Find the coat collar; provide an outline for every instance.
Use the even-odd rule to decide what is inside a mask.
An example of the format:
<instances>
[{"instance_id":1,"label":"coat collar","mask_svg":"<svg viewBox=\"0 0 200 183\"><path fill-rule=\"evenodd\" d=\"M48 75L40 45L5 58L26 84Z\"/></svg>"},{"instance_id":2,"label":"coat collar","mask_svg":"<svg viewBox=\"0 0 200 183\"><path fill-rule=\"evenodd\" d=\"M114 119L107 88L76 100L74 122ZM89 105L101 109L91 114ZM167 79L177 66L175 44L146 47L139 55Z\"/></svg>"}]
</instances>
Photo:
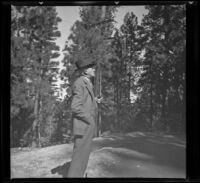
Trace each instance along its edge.
<instances>
[{"instance_id":1,"label":"coat collar","mask_svg":"<svg viewBox=\"0 0 200 183\"><path fill-rule=\"evenodd\" d=\"M81 76L81 77L85 84L87 89L88 89L89 92L93 99L94 99L94 94L92 86L93 87L89 82L91 82L86 80L88 79L84 77L86 76Z\"/></svg>"}]
</instances>

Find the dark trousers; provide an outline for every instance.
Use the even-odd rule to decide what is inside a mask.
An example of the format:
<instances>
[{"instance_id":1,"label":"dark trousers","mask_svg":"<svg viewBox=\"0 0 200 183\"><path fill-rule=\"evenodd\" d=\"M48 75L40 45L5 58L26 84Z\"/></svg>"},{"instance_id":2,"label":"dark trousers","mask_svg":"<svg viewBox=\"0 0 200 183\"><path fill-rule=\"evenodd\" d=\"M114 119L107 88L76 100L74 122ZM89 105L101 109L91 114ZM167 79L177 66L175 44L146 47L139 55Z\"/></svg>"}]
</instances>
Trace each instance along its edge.
<instances>
[{"instance_id":1,"label":"dark trousers","mask_svg":"<svg viewBox=\"0 0 200 183\"><path fill-rule=\"evenodd\" d=\"M85 170L87 167L88 162L90 153L91 151L92 140L94 136L95 126L94 124L89 124L85 134L83 136L77 135L75 135L74 143L74 147L73 151L72 160L69 169L68 173L68 177L83 177L85 172Z\"/></svg>"}]
</instances>

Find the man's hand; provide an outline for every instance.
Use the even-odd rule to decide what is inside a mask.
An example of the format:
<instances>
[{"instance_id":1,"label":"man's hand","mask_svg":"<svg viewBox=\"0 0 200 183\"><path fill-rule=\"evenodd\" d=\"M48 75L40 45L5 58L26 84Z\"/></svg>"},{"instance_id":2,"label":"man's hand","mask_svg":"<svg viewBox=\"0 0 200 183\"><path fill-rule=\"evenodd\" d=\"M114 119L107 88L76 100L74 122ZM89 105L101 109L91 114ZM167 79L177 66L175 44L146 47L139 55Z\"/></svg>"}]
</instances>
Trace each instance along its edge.
<instances>
[{"instance_id":1,"label":"man's hand","mask_svg":"<svg viewBox=\"0 0 200 183\"><path fill-rule=\"evenodd\" d=\"M95 99L97 103L101 103L103 99L103 97L97 98L99 97L95 97Z\"/></svg>"}]
</instances>

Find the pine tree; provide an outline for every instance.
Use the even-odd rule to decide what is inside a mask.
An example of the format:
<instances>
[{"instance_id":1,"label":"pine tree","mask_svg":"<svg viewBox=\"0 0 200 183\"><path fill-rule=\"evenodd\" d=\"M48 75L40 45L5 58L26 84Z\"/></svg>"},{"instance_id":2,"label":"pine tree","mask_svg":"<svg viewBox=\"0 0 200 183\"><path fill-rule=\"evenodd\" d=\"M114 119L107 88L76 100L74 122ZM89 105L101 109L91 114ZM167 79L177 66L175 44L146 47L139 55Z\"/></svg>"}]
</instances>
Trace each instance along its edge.
<instances>
[{"instance_id":1,"label":"pine tree","mask_svg":"<svg viewBox=\"0 0 200 183\"><path fill-rule=\"evenodd\" d=\"M56 46L54 41L56 37L60 36L60 34L57 30L57 23L62 20L57 17L55 7L25 7L19 6L17 7L13 7L13 16L14 18L14 14L20 14L21 17L18 19L13 18L13 22L12 27L12 35L11 44L13 45L11 48L12 57L11 60L12 65L11 70L11 74L18 75L22 75L21 82L15 82L17 80L13 79L13 80L16 84L12 84L12 89L13 93L12 98L12 106L16 105L17 98L22 94L21 90L16 94L16 89L20 87L21 83L24 83L23 90L24 88L24 98L27 99L27 104L30 104L33 110L32 115L34 117L34 121L25 133L23 138L27 138L30 134L31 136L30 142L31 141L33 146L35 144L40 145L40 126L42 117L43 103L51 97L53 96L54 92L53 85L55 81L55 78L58 73L58 63L50 60L60 55L58 53L59 48L60 47ZM21 40L20 47L18 45L18 40ZM18 46L18 51L16 53L15 44L17 48Z\"/></svg>"},{"instance_id":2,"label":"pine tree","mask_svg":"<svg viewBox=\"0 0 200 183\"><path fill-rule=\"evenodd\" d=\"M120 130L124 130L129 129L133 125L132 120L133 122L132 108L130 96L131 92L136 91L134 84L137 79L140 72L140 68L141 64L139 55L141 54L141 48L140 44L142 37L140 34L142 28L138 25L137 18L133 12L126 14L124 18L124 22L120 29L116 31L114 35L114 39L112 43L113 48L116 59L112 63L113 77L112 75L113 81L113 85L115 89L115 103L117 113L116 115L117 121L118 127L119 125Z\"/></svg>"},{"instance_id":3,"label":"pine tree","mask_svg":"<svg viewBox=\"0 0 200 183\"><path fill-rule=\"evenodd\" d=\"M185 6L181 5L171 5L169 6L149 6L145 7L149 10L149 14L144 17L142 25L146 30L146 34L149 38L148 37L148 41L144 47L145 49L145 64L150 65L147 69L148 72L141 79L141 83L150 83L149 87L151 95L151 105L154 103L154 107L158 109L155 115L157 116L161 115L161 119L162 123L159 124L166 130L170 125L167 121L168 108L169 100L168 102L169 97L173 92L173 90L177 91L184 88L183 84L184 82L184 62L183 58L185 46ZM174 97L174 101L180 98L180 92L175 92L178 94ZM151 107L151 113L153 112L153 108ZM180 99L177 105L180 104ZM161 108L159 107L157 108L160 104ZM180 77L181 79L177 79Z\"/></svg>"}]
</instances>

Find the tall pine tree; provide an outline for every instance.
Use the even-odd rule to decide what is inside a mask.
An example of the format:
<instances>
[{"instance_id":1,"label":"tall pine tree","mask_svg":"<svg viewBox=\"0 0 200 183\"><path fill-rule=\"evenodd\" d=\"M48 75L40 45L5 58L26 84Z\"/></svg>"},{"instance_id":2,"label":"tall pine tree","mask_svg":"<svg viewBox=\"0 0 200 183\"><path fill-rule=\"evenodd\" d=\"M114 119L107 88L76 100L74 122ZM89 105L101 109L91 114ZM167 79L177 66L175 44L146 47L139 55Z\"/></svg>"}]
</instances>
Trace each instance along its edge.
<instances>
[{"instance_id":1,"label":"tall pine tree","mask_svg":"<svg viewBox=\"0 0 200 183\"><path fill-rule=\"evenodd\" d=\"M57 29L57 23L62 20L56 16L57 15L55 7L50 7L46 6L36 7L17 6L12 8L12 21L11 54L11 77L13 75L11 89L12 96L11 103L11 108L13 105L15 110L17 105L21 111L23 108L27 109L30 104L30 114L32 121L22 134L24 134L24 138L30 137L27 143L33 146L40 145L40 125L42 121L42 111L45 107L45 101L52 97L54 94L53 84L58 73L58 63L50 59L60 56L58 53L59 47L55 45L55 39L61 35ZM18 105L19 96L23 96L24 100L23 105ZM18 118L21 114L16 112L16 110L10 112L12 116L16 114ZM28 104L25 107L24 104Z\"/></svg>"}]
</instances>

